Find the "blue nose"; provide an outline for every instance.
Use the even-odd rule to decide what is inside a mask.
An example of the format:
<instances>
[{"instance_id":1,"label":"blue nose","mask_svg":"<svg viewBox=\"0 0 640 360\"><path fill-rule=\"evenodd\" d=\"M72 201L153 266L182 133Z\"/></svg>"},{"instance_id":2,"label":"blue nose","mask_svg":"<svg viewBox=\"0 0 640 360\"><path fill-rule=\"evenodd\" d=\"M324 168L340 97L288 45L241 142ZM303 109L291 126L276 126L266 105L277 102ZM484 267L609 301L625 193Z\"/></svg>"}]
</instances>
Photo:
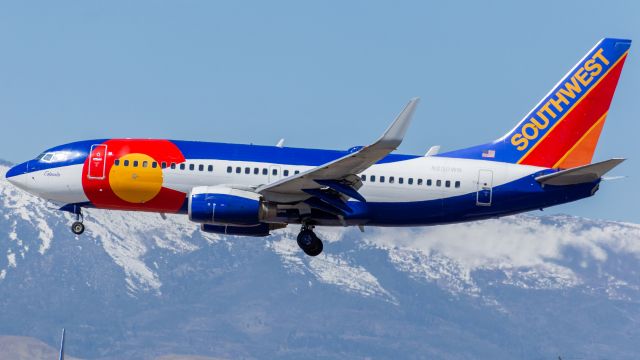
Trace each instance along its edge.
<instances>
[{"instance_id":1,"label":"blue nose","mask_svg":"<svg viewBox=\"0 0 640 360\"><path fill-rule=\"evenodd\" d=\"M11 182L11 178L28 173L29 171L29 161L16 165L9 169L5 176Z\"/></svg>"}]
</instances>

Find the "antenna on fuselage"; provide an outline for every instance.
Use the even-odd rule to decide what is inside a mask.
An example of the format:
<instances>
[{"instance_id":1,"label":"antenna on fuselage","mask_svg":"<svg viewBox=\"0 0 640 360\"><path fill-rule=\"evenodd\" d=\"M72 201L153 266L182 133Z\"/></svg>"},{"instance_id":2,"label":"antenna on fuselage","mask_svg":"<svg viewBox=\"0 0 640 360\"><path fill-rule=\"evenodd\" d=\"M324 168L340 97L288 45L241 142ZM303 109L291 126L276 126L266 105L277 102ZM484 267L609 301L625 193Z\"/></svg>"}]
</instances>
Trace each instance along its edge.
<instances>
[{"instance_id":1,"label":"antenna on fuselage","mask_svg":"<svg viewBox=\"0 0 640 360\"><path fill-rule=\"evenodd\" d=\"M435 145L437 146L432 146L427 152L425 155L426 156L433 156L438 154L440 150L440 145Z\"/></svg>"},{"instance_id":2,"label":"antenna on fuselage","mask_svg":"<svg viewBox=\"0 0 640 360\"><path fill-rule=\"evenodd\" d=\"M285 145L284 144L285 139L283 138L281 138L276 145L276 147L281 148Z\"/></svg>"},{"instance_id":3,"label":"antenna on fuselage","mask_svg":"<svg viewBox=\"0 0 640 360\"><path fill-rule=\"evenodd\" d=\"M64 353L65 335L65 328L63 328L62 333L61 339L59 356L59 360L64 360Z\"/></svg>"}]
</instances>

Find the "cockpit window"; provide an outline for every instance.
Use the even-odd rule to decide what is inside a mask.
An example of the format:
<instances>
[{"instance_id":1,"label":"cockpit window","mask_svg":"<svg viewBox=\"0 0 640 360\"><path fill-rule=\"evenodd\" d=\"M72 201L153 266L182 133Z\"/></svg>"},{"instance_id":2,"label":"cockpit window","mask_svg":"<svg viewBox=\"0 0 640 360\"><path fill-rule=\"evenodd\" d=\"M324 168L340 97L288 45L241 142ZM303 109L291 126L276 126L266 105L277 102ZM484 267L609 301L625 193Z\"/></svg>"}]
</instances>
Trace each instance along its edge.
<instances>
[{"instance_id":1,"label":"cockpit window","mask_svg":"<svg viewBox=\"0 0 640 360\"><path fill-rule=\"evenodd\" d=\"M64 162L81 156L82 154L78 152L68 151L61 150L61 151L46 152L38 156L37 160L47 163L53 163Z\"/></svg>"}]
</instances>

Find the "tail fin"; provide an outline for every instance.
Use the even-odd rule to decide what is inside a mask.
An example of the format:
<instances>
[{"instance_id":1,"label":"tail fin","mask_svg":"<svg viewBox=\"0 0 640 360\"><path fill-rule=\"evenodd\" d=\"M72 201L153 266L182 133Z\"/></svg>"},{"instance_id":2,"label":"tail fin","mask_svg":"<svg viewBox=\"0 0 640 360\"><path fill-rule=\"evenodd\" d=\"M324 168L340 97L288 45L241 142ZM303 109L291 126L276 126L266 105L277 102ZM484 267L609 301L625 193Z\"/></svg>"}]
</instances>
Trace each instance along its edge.
<instances>
[{"instance_id":1,"label":"tail fin","mask_svg":"<svg viewBox=\"0 0 640 360\"><path fill-rule=\"evenodd\" d=\"M441 154L438 156L491 160L553 168L570 168L587 164L591 162L625 60L631 44L630 40L606 38L596 44L512 130L499 139L491 143Z\"/></svg>"}]
</instances>

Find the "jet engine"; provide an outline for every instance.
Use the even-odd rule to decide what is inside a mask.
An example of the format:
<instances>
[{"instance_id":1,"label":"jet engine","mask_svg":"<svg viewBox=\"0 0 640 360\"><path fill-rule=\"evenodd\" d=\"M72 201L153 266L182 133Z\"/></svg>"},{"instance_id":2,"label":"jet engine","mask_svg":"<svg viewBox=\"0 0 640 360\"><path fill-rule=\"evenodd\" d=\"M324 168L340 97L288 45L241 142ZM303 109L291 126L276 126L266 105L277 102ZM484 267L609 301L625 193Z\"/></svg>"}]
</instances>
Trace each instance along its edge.
<instances>
[{"instance_id":1,"label":"jet engine","mask_svg":"<svg viewBox=\"0 0 640 360\"><path fill-rule=\"evenodd\" d=\"M255 226L260 225L263 221L275 217L277 213L277 209L276 205L265 201L262 196L254 192L222 186L201 186L193 188L189 196L188 203L188 214L191 221L203 224L218 225L249 226Z\"/></svg>"}]
</instances>

